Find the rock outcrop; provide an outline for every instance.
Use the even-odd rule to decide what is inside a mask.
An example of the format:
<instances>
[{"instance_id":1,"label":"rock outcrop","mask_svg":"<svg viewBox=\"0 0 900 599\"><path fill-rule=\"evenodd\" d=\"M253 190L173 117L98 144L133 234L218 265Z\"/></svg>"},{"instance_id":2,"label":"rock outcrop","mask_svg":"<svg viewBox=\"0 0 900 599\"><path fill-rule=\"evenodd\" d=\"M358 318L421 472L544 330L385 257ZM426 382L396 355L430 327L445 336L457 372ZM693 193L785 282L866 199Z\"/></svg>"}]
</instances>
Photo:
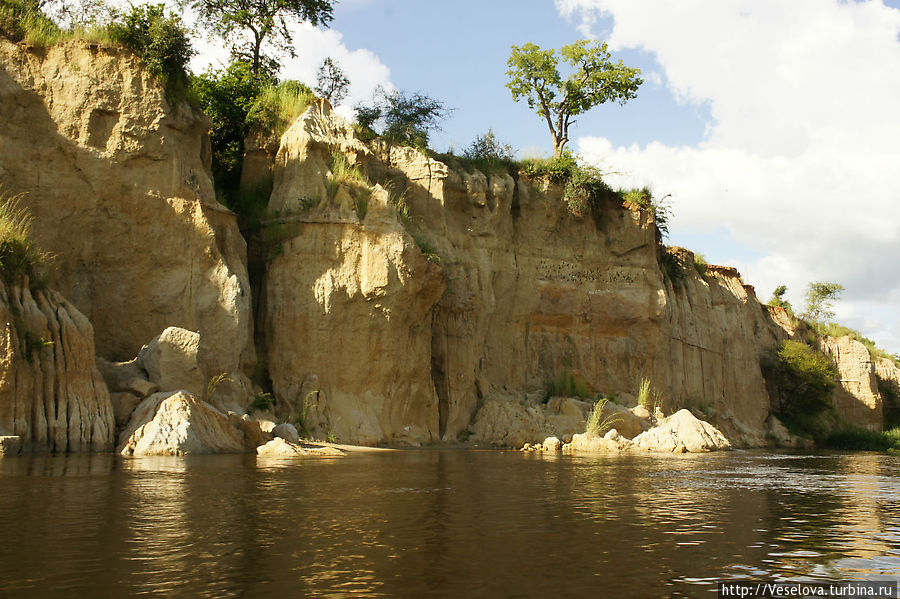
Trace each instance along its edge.
<instances>
[{"instance_id":1,"label":"rock outcrop","mask_svg":"<svg viewBox=\"0 0 900 599\"><path fill-rule=\"evenodd\" d=\"M136 354L144 342L172 325L201 333L198 360L205 376L250 370L254 361L249 281L246 266L246 246L233 214L216 202L210 172L209 119L185 101L170 104L160 83L129 50L74 40L40 51L0 38L0 157L0 176L5 193L25 193L23 200L35 218L33 228L37 243L57 256L52 282L94 325L98 354L114 362Z\"/></svg>"},{"instance_id":2,"label":"rock outcrop","mask_svg":"<svg viewBox=\"0 0 900 599\"><path fill-rule=\"evenodd\" d=\"M343 451L329 446L306 443L292 442L288 441L281 437L277 437L271 441L258 447L256 451L258 456L264 458L287 458L310 457L341 457L345 455Z\"/></svg>"},{"instance_id":3,"label":"rock outcrop","mask_svg":"<svg viewBox=\"0 0 900 599\"><path fill-rule=\"evenodd\" d=\"M655 427L635 437L632 441L636 449L668 453L703 452L722 450L728 450L732 448L730 441L715 427L708 423L697 418L688 410L682 409L664 420Z\"/></svg>"},{"instance_id":4,"label":"rock outcrop","mask_svg":"<svg viewBox=\"0 0 900 599\"><path fill-rule=\"evenodd\" d=\"M874 431L881 431L883 427L883 412L882 399L876 375L876 368L868 349L861 343L847 336L837 338L824 336L820 341L820 349L832 359L840 374L840 384L832 391L832 401L837 417L844 423Z\"/></svg>"},{"instance_id":5,"label":"rock outcrop","mask_svg":"<svg viewBox=\"0 0 900 599\"><path fill-rule=\"evenodd\" d=\"M279 215L268 231L280 241L266 274L263 304L270 373L276 396L307 412L320 435L328 430L351 442L424 442L470 436L470 440L515 445L573 432L550 423L536 402L557 374L564 370L594 393L625 395L635 392L642 378L650 378L663 414L688 406L702 410L726 436L742 446L764 446L770 403L759 361L762 351L796 334L785 310L762 306L734 268L712 266L695 269L693 253L677 248L661 249L652 212L609 201L581 211L569 210L562 186L522 175L456 170L415 150L378 141L363 145L324 102L309 108L279 140L269 209ZM335 179L332 170L337 161L361 170L369 210L360 210L359 195Z\"/></svg>"},{"instance_id":6,"label":"rock outcrop","mask_svg":"<svg viewBox=\"0 0 900 599\"><path fill-rule=\"evenodd\" d=\"M412 237L400 223L384 189L374 187L363 212L358 215L349 199L341 204L345 189L338 187L335 204L325 201L333 152L364 152L364 146L352 138L352 129L323 106L318 110L309 110L284 134L275 168L275 186L269 208L282 213L282 221L270 227L284 235L278 253L268 265L263 298L268 369L276 396L305 414L312 430L322 438L330 432L342 441L369 444L384 442L413 444L438 440L438 403L431 375L431 311L444 289L439 267L426 261ZM297 202L303 198L317 198L322 208L305 213Z\"/></svg>"},{"instance_id":7,"label":"rock outcrop","mask_svg":"<svg viewBox=\"0 0 900 599\"><path fill-rule=\"evenodd\" d=\"M187 393L179 391L174 393L158 393L144 400L134 412L117 451L126 456L181 455L219 453L233 453L245 451L244 435L226 416L211 406Z\"/></svg>"},{"instance_id":8,"label":"rock outcrop","mask_svg":"<svg viewBox=\"0 0 900 599\"><path fill-rule=\"evenodd\" d=\"M111 449L114 441L114 413L107 388L95 364L93 331L90 322L70 303L58 293L49 289L32 290L26 285L0 285L0 436L16 436L19 440L17 444L23 451L99 451Z\"/></svg>"}]
</instances>

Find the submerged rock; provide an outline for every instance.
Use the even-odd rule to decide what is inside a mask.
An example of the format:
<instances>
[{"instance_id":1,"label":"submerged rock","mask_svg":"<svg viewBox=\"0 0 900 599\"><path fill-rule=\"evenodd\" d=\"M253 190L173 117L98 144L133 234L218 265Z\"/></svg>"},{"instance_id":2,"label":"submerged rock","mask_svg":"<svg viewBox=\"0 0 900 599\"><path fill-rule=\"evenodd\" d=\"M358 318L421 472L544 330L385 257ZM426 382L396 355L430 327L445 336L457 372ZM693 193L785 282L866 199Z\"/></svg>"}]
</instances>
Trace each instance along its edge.
<instances>
[{"instance_id":1,"label":"submerged rock","mask_svg":"<svg viewBox=\"0 0 900 599\"><path fill-rule=\"evenodd\" d=\"M291 458L296 457L341 457L345 455L344 452L336 448L324 445L319 445L307 443L300 444L290 442L280 437L276 437L275 439L257 448L257 455L260 457L287 457Z\"/></svg>"},{"instance_id":2,"label":"submerged rock","mask_svg":"<svg viewBox=\"0 0 900 599\"><path fill-rule=\"evenodd\" d=\"M17 455L20 453L22 446L22 441L20 436L0 436L0 457Z\"/></svg>"}]
</instances>

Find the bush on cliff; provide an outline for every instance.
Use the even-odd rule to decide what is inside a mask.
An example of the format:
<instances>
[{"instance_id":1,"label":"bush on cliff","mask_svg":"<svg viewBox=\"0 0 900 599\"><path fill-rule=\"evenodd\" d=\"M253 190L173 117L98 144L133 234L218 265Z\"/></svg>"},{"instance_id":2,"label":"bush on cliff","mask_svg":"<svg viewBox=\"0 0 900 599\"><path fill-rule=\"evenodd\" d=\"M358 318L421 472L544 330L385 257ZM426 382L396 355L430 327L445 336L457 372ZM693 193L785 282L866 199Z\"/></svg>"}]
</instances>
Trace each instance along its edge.
<instances>
[{"instance_id":1,"label":"bush on cliff","mask_svg":"<svg viewBox=\"0 0 900 599\"><path fill-rule=\"evenodd\" d=\"M181 20L165 11L164 5L148 5L132 6L128 12L115 18L108 28L112 40L129 48L142 58L151 73L160 78L164 83L171 100L185 96L189 82L186 70L187 64L194 52L191 45L187 30L181 25Z\"/></svg>"},{"instance_id":2,"label":"bush on cliff","mask_svg":"<svg viewBox=\"0 0 900 599\"><path fill-rule=\"evenodd\" d=\"M802 434L820 436L816 422L819 415L830 408L830 394L839 375L833 363L822 353L803 343L792 341L784 341L778 347L776 351L764 354L761 360L761 366L770 389L770 395L775 403L772 407L774 412L793 429Z\"/></svg>"},{"instance_id":3,"label":"bush on cliff","mask_svg":"<svg viewBox=\"0 0 900 599\"><path fill-rule=\"evenodd\" d=\"M246 118L249 127L258 127L280 137L287 129L306 109L316 98L314 93L308 86L298 81L288 80L276 85L270 83L262 87L248 111Z\"/></svg>"}]
</instances>

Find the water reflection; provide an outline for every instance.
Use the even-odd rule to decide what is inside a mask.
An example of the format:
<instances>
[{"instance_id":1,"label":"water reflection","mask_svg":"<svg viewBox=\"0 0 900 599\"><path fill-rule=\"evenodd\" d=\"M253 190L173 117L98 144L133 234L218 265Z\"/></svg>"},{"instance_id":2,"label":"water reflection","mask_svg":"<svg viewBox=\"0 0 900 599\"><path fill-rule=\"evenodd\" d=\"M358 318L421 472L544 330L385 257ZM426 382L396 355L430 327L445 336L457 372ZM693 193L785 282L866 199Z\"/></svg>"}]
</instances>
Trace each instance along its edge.
<instances>
[{"instance_id":1,"label":"water reflection","mask_svg":"<svg viewBox=\"0 0 900 599\"><path fill-rule=\"evenodd\" d=\"M900 561L900 458L881 455L807 455L740 453L675 456L550 457L512 452L434 450L272 463L245 456L122 459L114 456L38 456L0 461L0 536L17 540L0 548L0 595L35 597L63 592L92 597L153 596L258 597L277 595L314 597L461 596L598 596L672 597L706 595L716 579L759 577L863 578L897 574Z\"/></svg>"}]
</instances>

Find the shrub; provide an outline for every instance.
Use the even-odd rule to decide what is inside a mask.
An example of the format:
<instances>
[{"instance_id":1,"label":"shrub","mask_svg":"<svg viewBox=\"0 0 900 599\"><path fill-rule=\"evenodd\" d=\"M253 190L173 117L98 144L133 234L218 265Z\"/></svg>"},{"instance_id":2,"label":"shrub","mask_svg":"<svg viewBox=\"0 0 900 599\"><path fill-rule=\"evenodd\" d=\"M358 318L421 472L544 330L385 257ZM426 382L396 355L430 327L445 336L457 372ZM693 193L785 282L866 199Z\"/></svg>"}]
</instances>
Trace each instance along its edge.
<instances>
[{"instance_id":1,"label":"shrub","mask_svg":"<svg viewBox=\"0 0 900 599\"><path fill-rule=\"evenodd\" d=\"M880 432L876 432L864 429L852 427L831 433L822 443L823 446L831 449L865 451L895 451L900 450L900 428Z\"/></svg>"},{"instance_id":2,"label":"shrub","mask_svg":"<svg viewBox=\"0 0 900 599\"><path fill-rule=\"evenodd\" d=\"M699 253L694 253L694 265L695 269L700 276L705 277L708 264L706 260L704 255Z\"/></svg>"},{"instance_id":3,"label":"shrub","mask_svg":"<svg viewBox=\"0 0 900 599\"><path fill-rule=\"evenodd\" d=\"M179 18L166 14L164 4L154 5L132 6L130 10L109 25L109 34L114 41L129 48L142 58L151 73L161 78L165 85L170 101L184 96L188 87L187 64L194 52L186 31Z\"/></svg>"},{"instance_id":4,"label":"shrub","mask_svg":"<svg viewBox=\"0 0 900 599\"><path fill-rule=\"evenodd\" d=\"M817 335L822 336L838 337L847 336L863 344L867 349L872 358L885 358L895 362L900 366L896 357L888 352L877 347L874 341L864 336L860 332L837 323L821 323L813 321L808 324Z\"/></svg>"},{"instance_id":5,"label":"shrub","mask_svg":"<svg viewBox=\"0 0 900 599\"><path fill-rule=\"evenodd\" d=\"M671 213L670 207L666 201L669 196L667 195L660 198L654 197L649 187L620 191L625 206L630 208L648 211L653 217L656 225L657 230L661 238L668 238L668 224Z\"/></svg>"},{"instance_id":6,"label":"shrub","mask_svg":"<svg viewBox=\"0 0 900 599\"><path fill-rule=\"evenodd\" d=\"M817 416L830 407L830 392L835 386L838 373L832 362L823 354L803 343L792 341L783 341L773 354L765 353L760 363L776 403L774 410L788 425L803 433L817 436L819 432L815 423Z\"/></svg>"},{"instance_id":7,"label":"shrub","mask_svg":"<svg viewBox=\"0 0 900 599\"><path fill-rule=\"evenodd\" d=\"M484 135L479 135L464 152L463 156L468 159L474 161L498 162L509 163L513 161L515 150L510 144L502 143L490 128Z\"/></svg>"},{"instance_id":8,"label":"shrub","mask_svg":"<svg viewBox=\"0 0 900 599\"><path fill-rule=\"evenodd\" d=\"M192 91L200 106L213 122L211 137L212 157L212 168L216 186L222 195L222 202L240 215L241 211L236 204L238 199L235 195L240 179L245 140L250 130L248 116L263 88L273 82L268 75L257 75L252 72L250 63L246 61L235 61L223 70L213 70L191 78Z\"/></svg>"},{"instance_id":9,"label":"shrub","mask_svg":"<svg viewBox=\"0 0 900 599\"><path fill-rule=\"evenodd\" d=\"M586 383L574 374L568 367L564 367L557 372L556 376L548 385L546 395L546 399L553 397L573 397L586 398L590 397L588 392Z\"/></svg>"},{"instance_id":10,"label":"shrub","mask_svg":"<svg viewBox=\"0 0 900 599\"><path fill-rule=\"evenodd\" d=\"M685 267L677 253L671 248L660 245L658 253L659 262L664 276L671 282L673 286L683 283L686 276Z\"/></svg>"},{"instance_id":11,"label":"shrub","mask_svg":"<svg viewBox=\"0 0 900 599\"><path fill-rule=\"evenodd\" d=\"M426 239L420 235L412 234L412 238L417 245L426 261L436 264L440 264L442 262L442 258L438 253L436 248Z\"/></svg>"},{"instance_id":12,"label":"shrub","mask_svg":"<svg viewBox=\"0 0 900 599\"><path fill-rule=\"evenodd\" d=\"M41 281L42 273L39 269L51 260L51 256L37 247L31 237L31 226L33 219L28 210L19 204L23 194L5 198L0 191L0 273L8 284L18 278L27 276L33 283Z\"/></svg>"},{"instance_id":13,"label":"shrub","mask_svg":"<svg viewBox=\"0 0 900 599\"><path fill-rule=\"evenodd\" d=\"M249 415L257 411L265 412L271 409L274 403L274 399L271 393L263 392L257 394L247 409L247 414Z\"/></svg>"},{"instance_id":14,"label":"shrub","mask_svg":"<svg viewBox=\"0 0 900 599\"><path fill-rule=\"evenodd\" d=\"M279 138L284 132L306 109L315 99L315 95L309 87L297 81L289 80L276 85L270 84L262 86L247 113L247 122L251 127L255 126L272 133Z\"/></svg>"},{"instance_id":15,"label":"shrub","mask_svg":"<svg viewBox=\"0 0 900 599\"><path fill-rule=\"evenodd\" d=\"M774 290L772 298L769 300L768 304L772 306L784 308L788 315L793 316L794 313L791 305L788 300L783 298L788 288L784 285L780 285Z\"/></svg>"},{"instance_id":16,"label":"shrub","mask_svg":"<svg viewBox=\"0 0 900 599\"><path fill-rule=\"evenodd\" d=\"M422 148L426 148L430 131L438 130L441 122L452 112L440 101L417 92L410 94L396 90L388 92L379 87L376 91L372 104L368 105L358 104L355 108L357 115L357 123L363 131L375 132L378 128L382 136L395 142Z\"/></svg>"}]
</instances>

